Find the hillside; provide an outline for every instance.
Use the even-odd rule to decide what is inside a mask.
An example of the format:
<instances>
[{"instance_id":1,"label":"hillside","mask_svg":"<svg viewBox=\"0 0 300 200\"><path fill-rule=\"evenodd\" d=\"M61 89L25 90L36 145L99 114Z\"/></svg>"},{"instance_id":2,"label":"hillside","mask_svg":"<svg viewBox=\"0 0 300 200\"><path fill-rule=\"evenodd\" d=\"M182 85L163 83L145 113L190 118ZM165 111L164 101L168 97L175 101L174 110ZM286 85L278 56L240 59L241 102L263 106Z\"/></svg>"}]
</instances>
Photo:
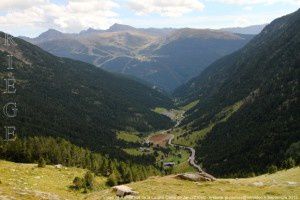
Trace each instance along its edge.
<instances>
[{"instance_id":1,"label":"hillside","mask_svg":"<svg viewBox=\"0 0 300 200\"><path fill-rule=\"evenodd\" d=\"M246 196L249 199L256 199L256 197L263 199L274 198L284 199L289 197L295 199L300 195L299 184L300 170L299 167L285 171L281 171L274 174L268 174L256 177L243 179L219 179L214 182L192 182L175 178L174 175L162 177L151 177L144 181L128 184L128 186L139 193L138 197L143 198L157 199L159 198L166 199L170 198L179 199L191 198L200 199L206 199L213 198L223 199L226 197L229 199L245 199ZM88 199L105 199L116 196L115 194L111 189L91 194Z\"/></svg>"},{"instance_id":2,"label":"hillside","mask_svg":"<svg viewBox=\"0 0 300 200\"><path fill-rule=\"evenodd\" d=\"M171 120L167 117L156 113L151 110L158 106L164 105L167 107L172 107L172 101L161 93L149 87L131 79L122 76L109 73L89 64L81 62L54 56L31 44L20 39L15 38L16 46L0 46L0 62L1 66L7 66L7 54L13 54L14 75L17 80L17 92L14 96L14 100L18 103L19 115L15 118L9 119L5 118L1 119L0 126L3 127L7 124L14 124L18 129L18 136L22 137L36 135L40 136L43 135L64 138L78 145L87 147L94 150L100 150L113 145L118 146L115 133L118 130L135 130L143 132L157 130L166 128L172 125ZM0 76L2 80L7 76L7 71L5 67L0 68ZM10 99L2 96L0 100L1 105L5 105ZM0 33L0 42L3 44L4 33ZM1 84L0 89L2 94L4 90L5 85Z\"/></svg>"},{"instance_id":3,"label":"hillside","mask_svg":"<svg viewBox=\"0 0 300 200\"><path fill-rule=\"evenodd\" d=\"M220 179L215 182L198 183L177 179L173 175L162 177L151 177L146 180L128 184L132 188L139 193L137 197L145 197L153 199L156 197L170 197L183 198L192 197L207 198L212 196L221 198L222 197L241 198L246 196L249 197L280 198L290 197L296 199L299 197L300 167L282 171L272 174L268 174L256 177L244 179ZM73 180L76 176L81 177L85 174L86 170L78 168L73 168L67 167L57 168L48 164L45 168L38 168L36 164L18 164L4 161L0 161L0 199L11 199L11 198L32 200L45 199L72 199L76 200L83 199L94 200L115 198L115 193L105 185L106 178L96 176L95 181L97 186L95 190L85 193L71 189Z\"/></svg>"},{"instance_id":4,"label":"hillside","mask_svg":"<svg viewBox=\"0 0 300 200\"><path fill-rule=\"evenodd\" d=\"M36 164L30 164L16 163L4 161L0 160L0 199L24 199L29 200L52 199L82 199L87 195L85 194L71 189L72 183L75 177L81 177L85 174L87 170L82 169L78 168L73 168L67 167L57 168L54 166L48 165L44 168L38 168ZM97 186L97 190L102 190L108 188L105 184L107 179L103 177L96 177L95 180Z\"/></svg>"},{"instance_id":5,"label":"hillside","mask_svg":"<svg viewBox=\"0 0 300 200\"><path fill-rule=\"evenodd\" d=\"M242 49L215 62L197 77L193 79L183 86L176 90L175 95L183 105L198 100L197 104L187 111L185 119L181 122L181 127L187 131L185 135L197 132L202 135L198 138L197 151L198 159L208 171L217 176L248 176L252 173L262 173L273 167L284 168L299 164L299 124L300 118L299 113L299 91L300 39L300 9L292 14L276 19Z\"/></svg>"},{"instance_id":6,"label":"hillside","mask_svg":"<svg viewBox=\"0 0 300 200\"><path fill-rule=\"evenodd\" d=\"M20 37L30 42L57 56L66 57L90 63L112 72L116 72L131 75L148 82L153 85L170 92L180 85L196 75L214 61L244 46L253 36L236 34L225 32L206 29L157 29L153 28L143 29L119 24L115 24L106 30L99 30L89 29L78 34L69 34L56 31L51 29L35 38Z\"/></svg>"}]
</instances>

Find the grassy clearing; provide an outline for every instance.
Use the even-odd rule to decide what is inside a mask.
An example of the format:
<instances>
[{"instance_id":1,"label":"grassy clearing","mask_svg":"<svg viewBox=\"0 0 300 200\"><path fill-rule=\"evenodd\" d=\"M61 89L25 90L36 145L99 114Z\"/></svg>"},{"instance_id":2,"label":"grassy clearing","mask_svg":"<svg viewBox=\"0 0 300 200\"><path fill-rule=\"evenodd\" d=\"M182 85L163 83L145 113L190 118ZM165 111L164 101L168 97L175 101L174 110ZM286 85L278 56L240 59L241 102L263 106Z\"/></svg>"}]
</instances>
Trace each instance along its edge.
<instances>
[{"instance_id":1,"label":"grassy clearing","mask_svg":"<svg viewBox=\"0 0 300 200\"><path fill-rule=\"evenodd\" d=\"M178 110L174 109L168 110L164 108L160 107L158 107L153 110L153 111L159 114L164 115L168 117L174 121L178 120L184 112L185 111L180 109Z\"/></svg>"},{"instance_id":2,"label":"grassy clearing","mask_svg":"<svg viewBox=\"0 0 300 200\"><path fill-rule=\"evenodd\" d=\"M76 176L81 177L87 172L83 169L64 167L61 169L57 169L53 166L48 165L44 168L38 168L36 164L25 164L9 162L0 160L0 199L21 199L27 200L50 199L83 199L88 195L81 192L72 190L68 187L72 185L73 180ZM106 178L102 177L96 177L97 188L96 191L105 189Z\"/></svg>"},{"instance_id":3,"label":"grassy clearing","mask_svg":"<svg viewBox=\"0 0 300 200\"><path fill-rule=\"evenodd\" d=\"M168 111L166 108L158 107L156 107L153 111L159 114L163 114Z\"/></svg>"},{"instance_id":4,"label":"grassy clearing","mask_svg":"<svg viewBox=\"0 0 300 200\"><path fill-rule=\"evenodd\" d=\"M145 154L144 153L140 151L136 148L127 148L123 149L127 154L137 156Z\"/></svg>"},{"instance_id":5,"label":"grassy clearing","mask_svg":"<svg viewBox=\"0 0 300 200\"><path fill-rule=\"evenodd\" d=\"M172 173L177 174L187 172L195 172L196 170L195 168L191 166L187 160L183 162L182 162L179 164L174 166Z\"/></svg>"},{"instance_id":6,"label":"grassy clearing","mask_svg":"<svg viewBox=\"0 0 300 200\"><path fill-rule=\"evenodd\" d=\"M142 141L142 139L138 134L137 132L131 132L121 131L117 133L117 139L122 140L128 142L138 143Z\"/></svg>"},{"instance_id":7,"label":"grassy clearing","mask_svg":"<svg viewBox=\"0 0 300 200\"><path fill-rule=\"evenodd\" d=\"M240 101L236 103L223 109L221 112L216 115L216 118L218 122L223 122L227 121L228 118L237 111L238 111L239 108L243 105L243 101Z\"/></svg>"},{"instance_id":8,"label":"grassy clearing","mask_svg":"<svg viewBox=\"0 0 300 200\"><path fill-rule=\"evenodd\" d=\"M167 158L165 158L165 162L175 162L176 164L184 162L187 160L188 160L190 153L186 150L179 148L181 149L177 149L173 147L172 146L172 150Z\"/></svg>"},{"instance_id":9,"label":"grassy clearing","mask_svg":"<svg viewBox=\"0 0 300 200\"><path fill-rule=\"evenodd\" d=\"M195 100L197 101L194 101L184 106L180 107L180 110L186 111L192 108L198 104L199 102L199 100Z\"/></svg>"},{"instance_id":10,"label":"grassy clearing","mask_svg":"<svg viewBox=\"0 0 300 200\"><path fill-rule=\"evenodd\" d=\"M188 110L194 107L199 101L200 100L196 100L184 106L177 108L179 109L175 109L167 110L166 108L160 107L156 107L153 111L159 114L165 115L169 117L170 118L175 121L180 119L181 118L182 118L183 113Z\"/></svg>"},{"instance_id":11,"label":"grassy clearing","mask_svg":"<svg viewBox=\"0 0 300 200\"><path fill-rule=\"evenodd\" d=\"M174 142L174 143L189 146L195 146L198 141L203 139L213 128L216 124L224 122L237 111L238 111L241 106L243 105L243 101L240 101L236 103L223 109L222 111L217 114L216 115L212 122L206 127L198 131L190 132L192 133L185 134L187 131L181 128L177 128L171 132L175 135Z\"/></svg>"},{"instance_id":12,"label":"grassy clearing","mask_svg":"<svg viewBox=\"0 0 300 200\"><path fill-rule=\"evenodd\" d=\"M183 135L184 131L179 129L177 131L175 135L174 142L176 144L184 145L186 146L190 146L194 147L198 141L204 138L208 132L212 131L211 130L214 126L214 124L211 124L211 125L205 128L198 131L192 132L188 134L184 135L186 136Z\"/></svg>"},{"instance_id":13,"label":"grassy clearing","mask_svg":"<svg viewBox=\"0 0 300 200\"><path fill-rule=\"evenodd\" d=\"M199 183L177 179L173 176L155 177L150 178L144 181L129 184L127 185L139 193L138 197L142 199L144 198L153 199L161 197L160 199L170 199L170 197L175 197L172 199L183 199L186 197L198 197L198 199L212 199L212 197L220 197L217 199L228 197L228 199L244 199L254 197L256 196L262 199L272 199L272 197L277 197L277 199L283 199L286 197L292 197L297 200L300 195L300 167L285 171L281 171L274 174L269 174L252 178L240 179L220 179L215 182L201 182ZM105 190L100 193L91 194L88 199L107 199L115 197L115 193L110 190Z\"/></svg>"},{"instance_id":14,"label":"grassy clearing","mask_svg":"<svg viewBox=\"0 0 300 200\"><path fill-rule=\"evenodd\" d=\"M172 173L176 174L181 173L188 172L192 172L196 171L194 167L190 166L189 162L188 161L190 154L191 153L187 150L183 149L175 150L174 146L173 149L173 150L170 155L166 158L165 162L173 162L175 163L175 167L174 165L173 169Z\"/></svg>"}]
</instances>

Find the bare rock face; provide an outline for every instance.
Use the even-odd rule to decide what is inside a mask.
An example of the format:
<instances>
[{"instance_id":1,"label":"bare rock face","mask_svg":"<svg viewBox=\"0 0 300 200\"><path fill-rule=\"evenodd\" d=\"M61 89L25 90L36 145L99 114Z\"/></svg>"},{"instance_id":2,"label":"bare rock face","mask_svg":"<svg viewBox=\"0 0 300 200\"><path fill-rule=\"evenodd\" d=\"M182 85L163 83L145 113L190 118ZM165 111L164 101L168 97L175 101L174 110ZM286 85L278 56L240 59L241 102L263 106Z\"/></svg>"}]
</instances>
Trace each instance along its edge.
<instances>
[{"instance_id":1,"label":"bare rock face","mask_svg":"<svg viewBox=\"0 0 300 200\"><path fill-rule=\"evenodd\" d=\"M133 189L125 185L118 185L120 186L115 186L114 185L113 190L116 191L116 195L119 197L123 197L129 195L137 195L138 193L132 190Z\"/></svg>"},{"instance_id":2,"label":"bare rock face","mask_svg":"<svg viewBox=\"0 0 300 200\"><path fill-rule=\"evenodd\" d=\"M181 179L193 181L199 182L208 181L215 181L216 179L216 178L209 174L205 172L196 172L194 173L185 173L177 175L176 177Z\"/></svg>"}]
</instances>

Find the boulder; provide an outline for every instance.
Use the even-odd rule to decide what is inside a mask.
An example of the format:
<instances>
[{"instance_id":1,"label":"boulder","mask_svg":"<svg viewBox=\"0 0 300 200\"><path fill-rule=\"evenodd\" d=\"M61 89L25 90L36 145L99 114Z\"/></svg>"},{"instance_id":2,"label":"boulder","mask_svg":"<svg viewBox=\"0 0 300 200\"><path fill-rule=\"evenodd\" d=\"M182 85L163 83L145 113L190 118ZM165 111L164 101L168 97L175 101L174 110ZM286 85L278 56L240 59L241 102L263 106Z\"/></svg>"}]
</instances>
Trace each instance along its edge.
<instances>
[{"instance_id":1,"label":"boulder","mask_svg":"<svg viewBox=\"0 0 300 200\"><path fill-rule=\"evenodd\" d=\"M132 190L133 189L125 185L118 185L120 186L115 186L114 185L113 190L116 191L116 195L119 197L123 197L129 195L137 195L138 193Z\"/></svg>"},{"instance_id":2,"label":"boulder","mask_svg":"<svg viewBox=\"0 0 300 200\"><path fill-rule=\"evenodd\" d=\"M291 186L297 186L299 184L297 182L287 181L287 184Z\"/></svg>"},{"instance_id":3,"label":"boulder","mask_svg":"<svg viewBox=\"0 0 300 200\"><path fill-rule=\"evenodd\" d=\"M177 175L176 177L181 179L193 181L199 182L206 181L215 181L216 179L216 178L209 174L205 172L196 172L194 173L185 173Z\"/></svg>"},{"instance_id":4,"label":"boulder","mask_svg":"<svg viewBox=\"0 0 300 200\"><path fill-rule=\"evenodd\" d=\"M264 186L264 183L262 182L253 182L251 185L255 186L260 187Z\"/></svg>"},{"instance_id":5,"label":"boulder","mask_svg":"<svg viewBox=\"0 0 300 200\"><path fill-rule=\"evenodd\" d=\"M63 166L60 164L55 165L53 166L58 169L62 169Z\"/></svg>"}]
</instances>

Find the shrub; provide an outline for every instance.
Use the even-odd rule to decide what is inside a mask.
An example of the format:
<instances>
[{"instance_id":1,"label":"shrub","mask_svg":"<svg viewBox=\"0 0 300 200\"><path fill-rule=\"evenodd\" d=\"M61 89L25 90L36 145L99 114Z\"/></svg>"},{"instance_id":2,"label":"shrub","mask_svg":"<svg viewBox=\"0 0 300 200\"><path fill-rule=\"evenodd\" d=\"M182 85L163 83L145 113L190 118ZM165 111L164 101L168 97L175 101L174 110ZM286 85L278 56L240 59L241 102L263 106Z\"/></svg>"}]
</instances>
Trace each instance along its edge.
<instances>
[{"instance_id":1,"label":"shrub","mask_svg":"<svg viewBox=\"0 0 300 200\"><path fill-rule=\"evenodd\" d=\"M268 173L272 174L273 173L277 172L278 171L277 166L273 165L272 165L268 167Z\"/></svg>"},{"instance_id":2,"label":"shrub","mask_svg":"<svg viewBox=\"0 0 300 200\"><path fill-rule=\"evenodd\" d=\"M73 181L73 182L75 189L79 190L80 189L83 187L83 182L82 178L78 177L75 177Z\"/></svg>"},{"instance_id":3,"label":"shrub","mask_svg":"<svg viewBox=\"0 0 300 200\"><path fill-rule=\"evenodd\" d=\"M94 187L94 174L93 176L92 172L88 171L88 173L87 171L84 177L84 184L85 188L92 190Z\"/></svg>"},{"instance_id":4,"label":"shrub","mask_svg":"<svg viewBox=\"0 0 300 200\"><path fill-rule=\"evenodd\" d=\"M112 187L113 186L117 185L117 181L116 177L114 173L111 173L113 174L109 174L111 175L109 176L107 181L107 185Z\"/></svg>"},{"instance_id":5,"label":"shrub","mask_svg":"<svg viewBox=\"0 0 300 200\"><path fill-rule=\"evenodd\" d=\"M46 162L43 157L39 157L41 158L38 160L38 167L43 168L46 166Z\"/></svg>"},{"instance_id":6,"label":"shrub","mask_svg":"<svg viewBox=\"0 0 300 200\"><path fill-rule=\"evenodd\" d=\"M291 144L287 151L286 152L286 157L290 157L294 159L298 165L300 162L300 141L297 142L292 144Z\"/></svg>"},{"instance_id":7,"label":"shrub","mask_svg":"<svg viewBox=\"0 0 300 200\"><path fill-rule=\"evenodd\" d=\"M73 183L75 189L79 190L83 188L84 189L84 193L87 193L88 188L89 190L93 190L94 188L94 174L93 176L92 172L88 171L88 173L87 171L83 178L77 177L74 178Z\"/></svg>"},{"instance_id":8,"label":"shrub","mask_svg":"<svg viewBox=\"0 0 300 200\"><path fill-rule=\"evenodd\" d=\"M296 163L294 159L290 157L283 162L283 167L287 169L294 167L295 167Z\"/></svg>"},{"instance_id":9,"label":"shrub","mask_svg":"<svg viewBox=\"0 0 300 200\"><path fill-rule=\"evenodd\" d=\"M249 175L249 177L255 177L257 175L253 172L252 171Z\"/></svg>"}]
</instances>

